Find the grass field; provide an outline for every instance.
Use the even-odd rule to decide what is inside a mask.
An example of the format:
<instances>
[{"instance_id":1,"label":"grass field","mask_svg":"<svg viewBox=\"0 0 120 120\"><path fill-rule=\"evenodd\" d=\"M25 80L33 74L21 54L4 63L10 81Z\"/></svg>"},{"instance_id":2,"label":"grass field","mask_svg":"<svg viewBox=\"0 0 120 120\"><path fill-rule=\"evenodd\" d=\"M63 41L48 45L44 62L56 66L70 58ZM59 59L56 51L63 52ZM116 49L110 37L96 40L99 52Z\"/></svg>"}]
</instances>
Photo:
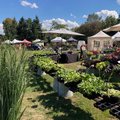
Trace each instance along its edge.
<instances>
[{"instance_id":1,"label":"grass field","mask_svg":"<svg viewBox=\"0 0 120 120\"><path fill-rule=\"evenodd\" d=\"M31 81L30 85L27 89L23 102L23 108L26 107L26 109L22 118L22 120L117 120L116 118L109 114L109 111L105 111L103 112L98 109L94 107L94 101L86 98L80 93L75 93L73 97L70 99L65 99L61 97L59 97L57 93L54 92L51 86L52 86L53 79L51 76L47 75L46 75L41 78L39 77L33 77ZM64 64L65 67L70 69L74 69L77 70L78 68L82 68L82 67L78 61L77 63L69 64Z\"/></svg>"}]
</instances>

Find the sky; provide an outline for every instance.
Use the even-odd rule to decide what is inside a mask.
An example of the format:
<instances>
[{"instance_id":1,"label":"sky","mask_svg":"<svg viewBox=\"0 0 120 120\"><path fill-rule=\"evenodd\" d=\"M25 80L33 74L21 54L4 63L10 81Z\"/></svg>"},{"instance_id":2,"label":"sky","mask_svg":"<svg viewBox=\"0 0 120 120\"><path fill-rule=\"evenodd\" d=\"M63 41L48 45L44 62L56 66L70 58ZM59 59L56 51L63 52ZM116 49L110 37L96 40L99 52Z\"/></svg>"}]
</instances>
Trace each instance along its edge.
<instances>
[{"instance_id":1,"label":"sky","mask_svg":"<svg viewBox=\"0 0 120 120\"><path fill-rule=\"evenodd\" d=\"M53 20L57 21L59 23L63 24L67 24L69 27L70 28L76 27L85 22L89 14L95 13L102 17L104 19L108 16L113 16L117 18L120 12L120 0L1 0L0 3L0 32L2 32L2 23L5 18L13 18L15 17L18 21L22 16L25 18L32 18L32 19L37 15L42 23L43 23L43 28L48 29L49 29Z\"/></svg>"}]
</instances>

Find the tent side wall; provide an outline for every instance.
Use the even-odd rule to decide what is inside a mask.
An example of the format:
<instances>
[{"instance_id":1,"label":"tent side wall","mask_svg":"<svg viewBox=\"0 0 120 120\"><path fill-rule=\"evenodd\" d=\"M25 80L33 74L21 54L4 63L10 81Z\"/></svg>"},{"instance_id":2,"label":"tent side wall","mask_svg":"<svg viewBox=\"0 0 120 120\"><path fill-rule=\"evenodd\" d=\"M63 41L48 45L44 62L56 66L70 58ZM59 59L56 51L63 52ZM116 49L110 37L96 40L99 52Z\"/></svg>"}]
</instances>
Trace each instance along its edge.
<instances>
[{"instance_id":1,"label":"tent side wall","mask_svg":"<svg viewBox=\"0 0 120 120\"><path fill-rule=\"evenodd\" d=\"M93 40L90 38L88 38L87 43L87 48L90 52L93 48Z\"/></svg>"},{"instance_id":2,"label":"tent side wall","mask_svg":"<svg viewBox=\"0 0 120 120\"><path fill-rule=\"evenodd\" d=\"M103 37L101 38L88 38L88 42L87 46L89 51L95 50L99 50L100 51L104 49L105 47L106 49L105 44L106 43L108 42L109 44L108 45L112 47L113 45L112 40L109 36L108 38ZM94 45L96 40L98 43L99 41L100 45L98 47Z\"/></svg>"}]
</instances>

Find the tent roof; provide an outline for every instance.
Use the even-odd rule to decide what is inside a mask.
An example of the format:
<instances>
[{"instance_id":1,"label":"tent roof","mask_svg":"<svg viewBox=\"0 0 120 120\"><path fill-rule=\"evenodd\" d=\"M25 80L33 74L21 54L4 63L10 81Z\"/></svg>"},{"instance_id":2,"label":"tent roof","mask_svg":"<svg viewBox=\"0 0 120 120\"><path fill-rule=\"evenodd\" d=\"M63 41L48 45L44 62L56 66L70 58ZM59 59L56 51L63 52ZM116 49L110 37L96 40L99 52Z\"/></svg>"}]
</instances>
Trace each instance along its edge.
<instances>
[{"instance_id":1,"label":"tent roof","mask_svg":"<svg viewBox=\"0 0 120 120\"><path fill-rule=\"evenodd\" d=\"M31 42L25 39L21 42L27 44L31 44Z\"/></svg>"},{"instance_id":2,"label":"tent roof","mask_svg":"<svg viewBox=\"0 0 120 120\"><path fill-rule=\"evenodd\" d=\"M22 43L24 42L19 40L14 39L14 40L10 42L13 44Z\"/></svg>"},{"instance_id":3,"label":"tent roof","mask_svg":"<svg viewBox=\"0 0 120 120\"><path fill-rule=\"evenodd\" d=\"M8 40L7 40L2 43L11 44L12 41Z\"/></svg>"},{"instance_id":4,"label":"tent roof","mask_svg":"<svg viewBox=\"0 0 120 120\"><path fill-rule=\"evenodd\" d=\"M120 31L120 22L119 24L112 26L103 30L103 31L107 32L114 31Z\"/></svg>"},{"instance_id":5,"label":"tent roof","mask_svg":"<svg viewBox=\"0 0 120 120\"><path fill-rule=\"evenodd\" d=\"M116 34L112 36L113 40L115 38L120 38L120 32L117 32Z\"/></svg>"},{"instance_id":6,"label":"tent roof","mask_svg":"<svg viewBox=\"0 0 120 120\"><path fill-rule=\"evenodd\" d=\"M66 41L72 41L74 42L79 41L77 40L72 37L71 37Z\"/></svg>"},{"instance_id":7,"label":"tent roof","mask_svg":"<svg viewBox=\"0 0 120 120\"><path fill-rule=\"evenodd\" d=\"M68 30L64 29L60 29L58 30L54 30L41 32L44 33L57 34L62 34L71 35L84 36L84 35L79 33Z\"/></svg>"},{"instance_id":8,"label":"tent roof","mask_svg":"<svg viewBox=\"0 0 120 120\"><path fill-rule=\"evenodd\" d=\"M57 37L53 39L52 38L51 42L66 42L66 40L60 37Z\"/></svg>"},{"instance_id":9,"label":"tent roof","mask_svg":"<svg viewBox=\"0 0 120 120\"><path fill-rule=\"evenodd\" d=\"M42 41L39 39L37 39L33 41L33 43L37 43Z\"/></svg>"},{"instance_id":10,"label":"tent roof","mask_svg":"<svg viewBox=\"0 0 120 120\"><path fill-rule=\"evenodd\" d=\"M101 31L96 34L88 38L109 38L111 37L102 31Z\"/></svg>"}]
</instances>

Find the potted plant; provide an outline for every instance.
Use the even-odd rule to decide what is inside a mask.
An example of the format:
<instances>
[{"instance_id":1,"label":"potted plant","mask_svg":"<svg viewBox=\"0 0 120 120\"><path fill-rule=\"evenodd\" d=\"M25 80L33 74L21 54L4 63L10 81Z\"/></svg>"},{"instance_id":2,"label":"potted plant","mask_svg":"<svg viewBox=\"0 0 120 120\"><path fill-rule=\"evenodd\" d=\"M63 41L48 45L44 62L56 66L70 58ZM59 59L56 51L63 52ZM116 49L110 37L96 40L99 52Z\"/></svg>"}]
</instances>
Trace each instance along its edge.
<instances>
[{"instance_id":1,"label":"potted plant","mask_svg":"<svg viewBox=\"0 0 120 120\"><path fill-rule=\"evenodd\" d=\"M71 85L67 83L75 82L79 82L80 80L80 76L78 72L72 70L68 70L68 69L63 68L57 71L57 76L59 83L59 95L66 97L69 97L73 95L73 91L72 93L71 88L72 87L75 85L73 83L72 86L68 86Z\"/></svg>"},{"instance_id":2,"label":"potted plant","mask_svg":"<svg viewBox=\"0 0 120 120\"><path fill-rule=\"evenodd\" d=\"M96 75L83 73L82 82L78 84L79 91L82 93L83 93L83 95L91 99L91 98L95 98L99 95L100 95L102 90L104 90L106 86L105 82L98 77L94 76Z\"/></svg>"},{"instance_id":3,"label":"potted plant","mask_svg":"<svg viewBox=\"0 0 120 120\"><path fill-rule=\"evenodd\" d=\"M107 89L109 90L103 92L102 95L103 93L103 98L107 101L109 101L111 103L115 103L119 101L120 95L120 91L118 90L116 90L112 88L111 89Z\"/></svg>"}]
</instances>

